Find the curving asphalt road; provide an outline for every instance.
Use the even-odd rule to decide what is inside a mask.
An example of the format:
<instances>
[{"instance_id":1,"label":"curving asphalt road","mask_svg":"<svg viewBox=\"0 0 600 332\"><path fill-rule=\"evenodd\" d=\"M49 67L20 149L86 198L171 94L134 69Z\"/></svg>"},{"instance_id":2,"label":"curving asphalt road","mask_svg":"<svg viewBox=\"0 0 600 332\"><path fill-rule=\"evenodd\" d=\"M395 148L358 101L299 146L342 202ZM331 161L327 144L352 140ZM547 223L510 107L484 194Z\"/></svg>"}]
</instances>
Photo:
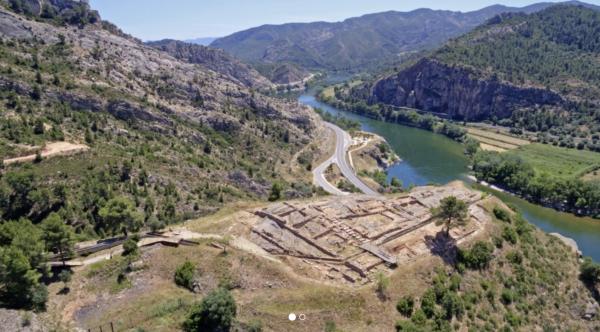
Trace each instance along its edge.
<instances>
[{"instance_id":1,"label":"curving asphalt road","mask_svg":"<svg viewBox=\"0 0 600 332\"><path fill-rule=\"evenodd\" d=\"M341 172L345 177L351 183L365 194L375 196L380 194L370 188L361 180L357 176L347 160L346 155L349 147L351 146L352 140L348 133L336 125L324 121L325 126L334 131L336 135L336 148L334 154L327 160L313 170L314 183L322 188L329 193L335 195L347 195L348 193L342 191L327 181L324 175L327 168L332 164L337 164Z\"/></svg>"}]
</instances>

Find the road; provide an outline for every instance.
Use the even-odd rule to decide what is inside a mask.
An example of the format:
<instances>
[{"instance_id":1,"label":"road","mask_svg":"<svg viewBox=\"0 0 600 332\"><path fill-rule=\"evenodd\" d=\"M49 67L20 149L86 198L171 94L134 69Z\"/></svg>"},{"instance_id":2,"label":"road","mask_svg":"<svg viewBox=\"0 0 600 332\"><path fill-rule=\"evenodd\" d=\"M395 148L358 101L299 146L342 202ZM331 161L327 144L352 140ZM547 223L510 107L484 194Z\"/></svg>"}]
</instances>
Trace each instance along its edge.
<instances>
[{"instance_id":1,"label":"road","mask_svg":"<svg viewBox=\"0 0 600 332\"><path fill-rule=\"evenodd\" d=\"M322 188L329 193L335 195L347 195L348 193L342 191L327 181L324 174L328 167L332 164L336 164L346 179L365 194L375 196L380 195L378 193L367 186L363 181L358 178L353 169L349 164L347 158L346 159L347 152L352 143L352 139L348 133L339 127L333 124L325 122L325 126L334 131L336 138L336 146L334 154L327 160L313 170L314 183Z\"/></svg>"}]
</instances>

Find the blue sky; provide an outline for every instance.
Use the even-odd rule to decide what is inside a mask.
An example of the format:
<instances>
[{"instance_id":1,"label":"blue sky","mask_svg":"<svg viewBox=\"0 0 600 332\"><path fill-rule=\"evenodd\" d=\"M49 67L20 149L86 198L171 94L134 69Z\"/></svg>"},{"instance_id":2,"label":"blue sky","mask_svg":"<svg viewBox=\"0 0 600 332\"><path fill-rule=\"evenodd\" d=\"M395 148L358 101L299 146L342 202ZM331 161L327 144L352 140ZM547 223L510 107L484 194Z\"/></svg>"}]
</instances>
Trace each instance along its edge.
<instances>
[{"instance_id":1,"label":"blue sky","mask_svg":"<svg viewBox=\"0 0 600 332\"><path fill-rule=\"evenodd\" d=\"M116 24L126 32L144 40L153 40L165 38L185 39L201 37L218 37L263 24L278 24L290 22L334 21L365 14L390 10L406 11L424 7L429 8L468 11L499 3L510 6L522 6L541 1L505 0L456 0L452 1L430 0L411 1L399 0L169 0L90 0L91 6L99 11L102 17ZM588 1L600 5L600 0Z\"/></svg>"}]
</instances>

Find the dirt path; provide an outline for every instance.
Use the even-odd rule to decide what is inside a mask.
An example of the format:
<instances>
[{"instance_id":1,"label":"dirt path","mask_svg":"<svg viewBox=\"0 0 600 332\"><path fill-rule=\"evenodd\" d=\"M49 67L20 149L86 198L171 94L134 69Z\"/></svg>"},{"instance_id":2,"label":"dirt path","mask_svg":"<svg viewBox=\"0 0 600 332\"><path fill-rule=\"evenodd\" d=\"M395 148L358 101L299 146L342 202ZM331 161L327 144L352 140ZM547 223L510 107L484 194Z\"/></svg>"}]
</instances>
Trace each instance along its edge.
<instances>
[{"instance_id":1,"label":"dirt path","mask_svg":"<svg viewBox=\"0 0 600 332\"><path fill-rule=\"evenodd\" d=\"M41 151L42 158L49 158L57 156L61 156L70 155L89 150L89 146L82 144L78 144L66 142L56 142L52 143L48 143ZM36 154L33 154L25 156L3 160L4 165L8 165L17 163L30 162L34 161L36 157Z\"/></svg>"}]
</instances>

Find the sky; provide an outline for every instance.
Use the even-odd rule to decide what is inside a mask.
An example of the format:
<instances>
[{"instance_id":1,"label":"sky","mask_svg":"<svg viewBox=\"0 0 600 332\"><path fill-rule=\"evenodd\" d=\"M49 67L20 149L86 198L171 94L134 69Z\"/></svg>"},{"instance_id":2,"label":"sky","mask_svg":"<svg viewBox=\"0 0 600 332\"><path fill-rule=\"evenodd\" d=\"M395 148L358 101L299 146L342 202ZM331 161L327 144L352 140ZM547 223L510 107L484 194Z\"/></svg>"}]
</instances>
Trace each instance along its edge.
<instances>
[{"instance_id":1,"label":"sky","mask_svg":"<svg viewBox=\"0 0 600 332\"><path fill-rule=\"evenodd\" d=\"M366 14L391 10L407 11L419 8L426 8L465 11L475 10L498 3L510 6L523 6L542 1L512 0L423 0L417 1L395 0L168 0L90 0L91 7L98 10L103 18L116 24L124 31L145 41L169 38L182 40L203 37L219 37L264 24L279 24L292 22L337 21ZM600 0L591 0L586 2L600 4Z\"/></svg>"}]
</instances>

